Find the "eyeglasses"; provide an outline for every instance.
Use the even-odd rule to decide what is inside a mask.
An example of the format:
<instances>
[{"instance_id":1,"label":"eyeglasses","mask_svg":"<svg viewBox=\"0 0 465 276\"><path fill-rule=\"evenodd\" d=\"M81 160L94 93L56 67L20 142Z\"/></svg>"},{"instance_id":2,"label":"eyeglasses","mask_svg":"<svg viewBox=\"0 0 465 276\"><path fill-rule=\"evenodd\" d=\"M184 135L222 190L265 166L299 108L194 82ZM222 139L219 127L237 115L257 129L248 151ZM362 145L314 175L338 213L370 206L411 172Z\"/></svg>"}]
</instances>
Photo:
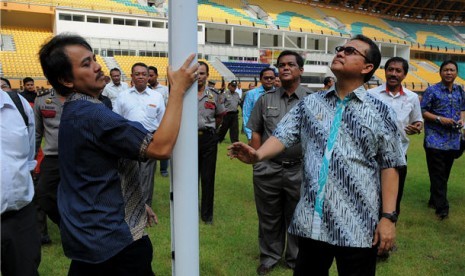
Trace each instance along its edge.
<instances>
[{"instance_id":1,"label":"eyeglasses","mask_svg":"<svg viewBox=\"0 0 465 276\"><path fill-rule=\"evenodd\" d=\"M273 80L276 78L273 76L266 76L262 78L265 80Z\"/></svg>"},{"instance_id":2,"label":"eyeglasses","mask_svg":"<svg viewBox=\"0 0 465 276\"><path fill-rule=\"evenodd\" d=\"M344 54L347 55L351 55L355 53L357 53L361 56L364 57L367 62L369 62L369 59L363 54L360 51L353 47L349 46L346 47L342 46L338 46L336 47L335 48L336 52L339 52L344 51Z\"/></svg>"}]
</instances>

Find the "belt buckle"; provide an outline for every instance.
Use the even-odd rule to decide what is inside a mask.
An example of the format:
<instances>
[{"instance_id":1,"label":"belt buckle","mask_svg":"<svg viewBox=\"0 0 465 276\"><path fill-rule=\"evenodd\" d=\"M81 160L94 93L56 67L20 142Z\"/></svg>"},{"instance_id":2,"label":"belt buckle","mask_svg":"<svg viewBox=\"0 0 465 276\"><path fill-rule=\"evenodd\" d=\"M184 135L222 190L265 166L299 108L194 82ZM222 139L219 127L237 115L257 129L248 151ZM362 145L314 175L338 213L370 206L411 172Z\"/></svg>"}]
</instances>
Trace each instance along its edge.
<instances>
[{"instance_id":1,"label":"belt buckle","mask_svg":"<svg viewBox=\"0 0 465 276\"><path fill-rule=\"evenodd\" d=\"M283 168L287 168L291 167L300 163L301 162L295 161L282 161L281 164Z\"/></svg>"}]
</instances>

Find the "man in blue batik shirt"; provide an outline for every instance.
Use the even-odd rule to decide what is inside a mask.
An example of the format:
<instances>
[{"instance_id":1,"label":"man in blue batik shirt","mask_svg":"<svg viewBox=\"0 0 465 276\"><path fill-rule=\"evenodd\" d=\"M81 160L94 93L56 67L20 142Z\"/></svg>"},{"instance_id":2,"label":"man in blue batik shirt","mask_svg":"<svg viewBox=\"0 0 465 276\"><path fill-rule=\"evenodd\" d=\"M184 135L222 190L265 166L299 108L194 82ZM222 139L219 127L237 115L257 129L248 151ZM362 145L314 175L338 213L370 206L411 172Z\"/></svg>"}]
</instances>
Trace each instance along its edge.
<instances>
[{"instance_id":1,"label":"man in blue batik shirt","mask_svg":"<svg viewBox=\"0 0 465 276\"><path fill-rule=\"evenodd\" d=\"M303 176L300 200L295 210L293 219L289 228L290 233L299 236L299 252L294 275L328 275L330 267L335 257L339 275L375 275L377 254L391 249L395 242L396 200L398 185L398 173L396 167L405 166L405 159L402 151L399 131L396 125L395 114L386 104L367 93L363 84L368 81L380 64L381 54L375 43L365 36L358 35L342 46L336 47L336 53L330 68L339 81L327 91L322 91L308 96L298 104L284 117L271 137L257 151L243 143L236 143L229 147L229 156L247 163L253 163L270 158L287 148L300 142L302 146L303 158Z\"/></svg>"},{"instance_id":2,"label":"man in blue batik shirt","mask_svg":"<svg viewBox=\"0 0 465 276\"><path fill-rule=\"evenodd\" d=\"M465 94L462 88L454 83L458 73L458 67L456 62L450 60L442 63L440 70L441 82L427 88L424 94L421 102L421 106L425 123L425 137L424 144L430 181L430 197L428 205L436 210L437 217L442 220L448 217L449 211L449 204L447 198L447 184L456 153L460 146L460 130L463 126L465 119Z\"/></svg>"},{"instance_id":3,"label":"man in blue batik shirt","mask_svg":"<svg viewBox=\"0 0 465 276\"><path fill-rule=\"evenodd\" d=\"M246 127L254 106L259 97L265 93L265 92L269 91L274 88L273 86L275 78L276 78L274 69L269 67L264 69L260 72L260 81L263 86L248 91L245 97L242 109L243 113L243 124L245 133L249 142L252 138L252 131Z\"/></svg>"},{"instance_id":4,"label":"man in blue batik shirt","mask_svg":"<svg viewBox=\"0 0 465 276\"><path fill-rule=\"evenodd\" d=\"M91 47L82 37L76 35L62 34L54 37L41 47L39 55L44 74L59 94L67 97L61 118L59 134L60 172L61 177L58 193L58 205L60 213L60 231L65 255L72 259L68 275L153 275L151 264L153 251L151 242L144 230L150 219L155 219L154 214L146 215L144 188L140 182L137 161L169 158L177 138L179 131L184 93L197 77L197 65L189 66L195 56L191 55L177 72L168 71L171 87L170 99L163 118L155 134L148 131L140 123L129 121L107 108L98 98L105 84L104 75L96 60Z\"/></svg>"}]
</instances>

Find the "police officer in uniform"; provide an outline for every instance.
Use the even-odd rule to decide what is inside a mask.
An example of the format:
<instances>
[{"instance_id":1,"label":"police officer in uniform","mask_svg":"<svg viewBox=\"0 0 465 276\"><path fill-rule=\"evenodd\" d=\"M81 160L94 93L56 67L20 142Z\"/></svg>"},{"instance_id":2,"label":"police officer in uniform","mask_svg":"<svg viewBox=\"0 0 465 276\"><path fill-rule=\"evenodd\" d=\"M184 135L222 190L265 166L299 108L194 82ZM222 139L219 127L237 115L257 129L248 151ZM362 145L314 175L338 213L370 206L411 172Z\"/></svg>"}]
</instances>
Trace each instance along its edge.
<instances>
[{"instance_id":1,"label":"police officer in uniform","mask_svg":"<svg viewBox=\"0 0 465 276\"><path fill-rule=\"evenodd\" d=\"M209 74L209 66L205 63L199 60L198 77L198 156L199 172L201 184L201 219L207 224L213 224L213 218L214 184L215 179L216 165L218 146L218 139L216 135L216 128L220 123L225 111L223 103L221 102L219 93L214 89L206 87L207 81Z\"/></svg>"},{"instance_id":2,"label":"police officer in uniform","mask_svg":"<svg viewBox=\"0 0 465 276\"><path fill-rule=\"evenodd\" d=\"M255 164L253 171L254 191L259 223L259 234L260 264L256 271L258 275L267 275L283 256L288 267L294 269L298 252L297 238L288 234L287 230L291 221L295 207L300 197L300 189L302 173L301 166L302 150L299 144L286 150L275 158ZM253 148L257 149L270 137L280 121L289 110L312 91L300 85L300 79L303 72L303 58L298 54L291 51L283 51L278 58L279 77L282 83L282 87L268 91L257 100L246 127L252 130L252 139L250 144Z\"/></svg>"},{"instance_id":3,"label":"police officer in uniform","mask_svg":"<svg viewBox=\"0 0 465 276\"><path fill-rule=\"evenodd\" d=\"M58 153L58 132L65 98L57 94L51 89L38 94L35 101L34 108L34 112L36 124L36 149L38 149L44 138L44 144L42 148L44 156L40 169L41 173L38 184L36 194L36 198L40 206L46 213L53 222L59 225L60 219L57 204L57 191L60 180Z\"/></svg>"},{"instance_id":4,"label":"police officer in uniform","mask_svg":"<svg viewBox=\"0 0 465 276\"><path fill-rule=\"evenodd\" d=\"M239 141L238 137L239 133L238 114L238 108L241 104L242 101L240 95L236 92L237 86L237 81L234 80L229 83L228 87L228 91L225 91L222 96L225 107L227 112L223 119L223 121L218 132L219 143L223 141L228 130L229 130L230 137L231 143L237 142Z\"/></svg>"}]
</instances>

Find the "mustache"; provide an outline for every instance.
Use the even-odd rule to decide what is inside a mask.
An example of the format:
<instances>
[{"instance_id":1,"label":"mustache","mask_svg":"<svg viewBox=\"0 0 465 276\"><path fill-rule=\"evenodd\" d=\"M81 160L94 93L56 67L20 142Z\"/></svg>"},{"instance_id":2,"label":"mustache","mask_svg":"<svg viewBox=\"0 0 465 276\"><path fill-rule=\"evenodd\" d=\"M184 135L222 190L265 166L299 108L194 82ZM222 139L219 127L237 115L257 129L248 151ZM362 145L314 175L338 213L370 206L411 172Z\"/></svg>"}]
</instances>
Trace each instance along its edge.
<instances>
[{"instance_id":1,"label":"mustache","mask_svg":"<svg viewBox=\"0 0 465 276\"><path fill-rule=\"evenodd\" d=\"M96 80L97 80L103 76L104 76L104 73L101 71L99 71L97 75Z\"/></svg>"},{"instance_id":2,"label":"mustache","mask_svg":"<svg viewBox=\"0 0 465 276\"><path fill-rule=\"evenodd\" d=\"M397 77L393 76L392 76L387 79L389 80L395 80L399 81L399 79Z\"/></svg>"}]
</instances>

